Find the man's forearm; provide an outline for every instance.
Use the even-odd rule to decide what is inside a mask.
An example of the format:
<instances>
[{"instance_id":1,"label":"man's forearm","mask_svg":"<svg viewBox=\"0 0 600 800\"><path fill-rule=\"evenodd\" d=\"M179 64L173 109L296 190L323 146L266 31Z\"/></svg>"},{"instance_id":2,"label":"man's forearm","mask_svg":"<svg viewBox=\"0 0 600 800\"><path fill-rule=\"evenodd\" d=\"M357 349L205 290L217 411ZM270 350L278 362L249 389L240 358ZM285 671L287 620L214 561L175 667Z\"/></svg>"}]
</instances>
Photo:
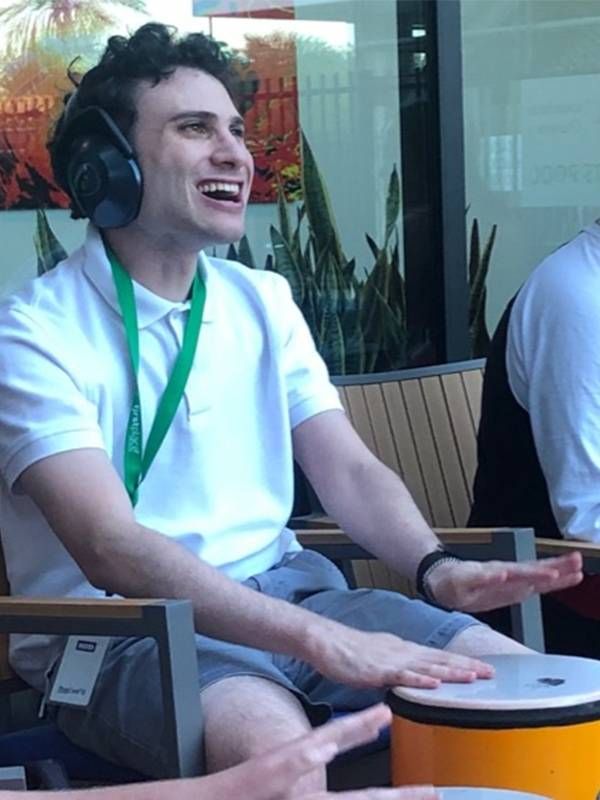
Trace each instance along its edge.
<instances>
[{"instance_id":1,"label":"man's forearm","mask_svg":"<svg viewBox=\"0 0 600 800\"><path fill-rule=\"evenodd\" d=\"M439 540L424 519L405 486L398 476L375 458L341 470L335 483L320 499L326 511L353 540L371 552L395 570L413 580L420 560L439 545Z\"/></svg>"},{"instance_id":2,"label":"man's forearm","mask_svg":"<svg viewBox=\"0 0 600 800\"><path fill-rule=\"evenodd\" d=\"M325 628L337 625L303 609L253 590L231 579L187 550L176 542L153 530L137 525L128 535L105 536L106 546L94 569L94 574L88 576L94 584L112 593L128 597L157 597L190 599L193 606L196 631L211 637L305 658L313 635L325 635Z\"/></svg>"}]
</instances>

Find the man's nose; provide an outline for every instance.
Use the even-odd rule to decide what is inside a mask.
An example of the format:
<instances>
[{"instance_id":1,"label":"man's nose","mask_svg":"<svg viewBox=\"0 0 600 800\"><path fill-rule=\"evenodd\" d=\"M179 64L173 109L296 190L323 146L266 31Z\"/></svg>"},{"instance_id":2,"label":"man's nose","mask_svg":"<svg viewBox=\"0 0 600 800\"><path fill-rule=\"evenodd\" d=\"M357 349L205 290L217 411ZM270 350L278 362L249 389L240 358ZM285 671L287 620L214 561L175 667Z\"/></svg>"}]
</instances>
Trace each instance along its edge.
<instances>
[{"instance_id":1,"label":"man's nose","mask_svg":"<svg viewBox=\"0 0 600 800\"><path fill-rule=\"evenodd\" d=\"M212 153L212 157L215 162L221 165L229 165L233 167L237 167L242 165L247 157L247 152L244 143L230 132L226 132L219 136Z\"/></svg>"}]
</instances>

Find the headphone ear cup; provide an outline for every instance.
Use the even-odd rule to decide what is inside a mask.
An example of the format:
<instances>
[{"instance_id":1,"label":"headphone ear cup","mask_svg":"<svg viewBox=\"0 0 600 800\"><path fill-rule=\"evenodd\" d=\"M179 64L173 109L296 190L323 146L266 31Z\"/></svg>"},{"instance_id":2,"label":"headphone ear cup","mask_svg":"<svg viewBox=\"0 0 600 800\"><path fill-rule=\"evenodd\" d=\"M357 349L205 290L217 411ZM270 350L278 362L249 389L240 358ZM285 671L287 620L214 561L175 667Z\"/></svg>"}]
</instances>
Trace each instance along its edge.
<instances>
[{"instance_id":1,"label":"headphone ear cup","mask_svg":"<svg viewBox=\"0 0 600 800\"><path fill-rule=\"evenodd\" d=\"M135 219L139 211L142 197L142 177L135 158L126 156L110 141L104 135L90 134L73 140L66 175L68 188L72 198L83 215L89 217L93 224L100 228L113 228L126 226Z\"/></svg>"}]
</instances>

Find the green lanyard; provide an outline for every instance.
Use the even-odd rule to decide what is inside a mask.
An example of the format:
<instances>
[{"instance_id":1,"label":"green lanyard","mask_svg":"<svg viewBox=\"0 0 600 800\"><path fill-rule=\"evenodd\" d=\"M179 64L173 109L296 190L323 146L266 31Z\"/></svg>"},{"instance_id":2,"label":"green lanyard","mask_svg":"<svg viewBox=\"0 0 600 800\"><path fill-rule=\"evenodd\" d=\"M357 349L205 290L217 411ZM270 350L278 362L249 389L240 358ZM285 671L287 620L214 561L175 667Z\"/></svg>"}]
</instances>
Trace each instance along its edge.
<instances>
[{"instance_id":1,"label":"green lanyard","mask_svg":"<svg viewBox=\"0 0 600 800\"><path fill-rule=\"evenodd\" d=\"M185 328L182 344L166 387L160 400L145 448L143 449L141 402L138 382L139 364L139 337L135 299L132 280L129 274L118 261L114 253L107 248L119 304L123 320L134 381L134 393L126 433L124 453L124 477L125 487L134 508L138 499L138 491L168 431L184 392L196 351L206 296L206 287L197 270L193 281L190 312Z\"/></svg>"}]
</instances>

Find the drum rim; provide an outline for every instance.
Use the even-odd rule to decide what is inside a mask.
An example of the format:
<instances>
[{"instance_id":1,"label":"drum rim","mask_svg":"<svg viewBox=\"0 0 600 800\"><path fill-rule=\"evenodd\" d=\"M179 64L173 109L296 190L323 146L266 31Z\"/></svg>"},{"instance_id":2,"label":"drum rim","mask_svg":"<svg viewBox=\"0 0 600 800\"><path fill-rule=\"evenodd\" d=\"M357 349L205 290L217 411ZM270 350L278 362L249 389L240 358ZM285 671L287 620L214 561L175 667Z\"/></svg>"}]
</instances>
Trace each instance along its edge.
<instances>
[{"instance_id":1,"label":"drum rim","mask_svg":"<svg viewBox=\"0 0 600 800\"><path fill-rule=\"evenodd\" d=\"M386 701L395 715L409 721L445 727L497 730L515 728L561 727L596 721L600 721L600 700L572 706L563 706L544 708L520 708L516 709L496 708L454 708L446 706L428 705L412 702L400 697L391 690L386 694Z\"/></svg>"}]
</instances>

